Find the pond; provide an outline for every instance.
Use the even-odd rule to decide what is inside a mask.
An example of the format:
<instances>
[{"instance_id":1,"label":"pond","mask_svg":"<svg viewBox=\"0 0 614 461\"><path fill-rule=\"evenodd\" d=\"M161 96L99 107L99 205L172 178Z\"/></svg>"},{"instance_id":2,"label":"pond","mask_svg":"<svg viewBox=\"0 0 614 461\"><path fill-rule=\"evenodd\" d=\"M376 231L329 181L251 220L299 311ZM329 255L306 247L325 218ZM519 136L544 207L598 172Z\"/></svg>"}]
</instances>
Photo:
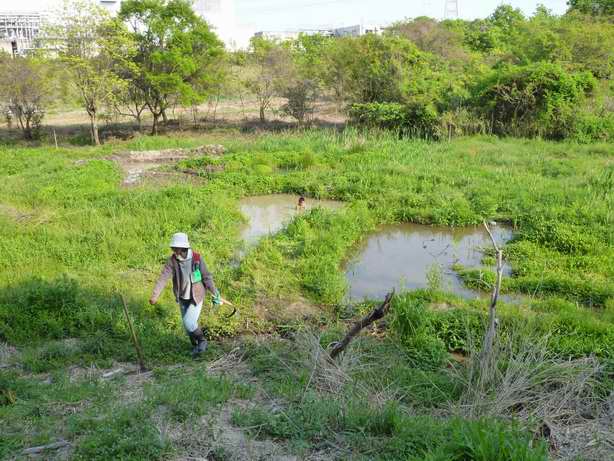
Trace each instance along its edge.
<instances>
[{"instance_id":1,"label":"pond","mask_svg":"<svg viewBox=\"0 0 614 461\"><path fill-rule=\"evenodd\" d=\"M441 275L442 289L453 292L465 298L487 297L488 294L467 288L452 269L453 265L457 263L467 267L480 267L484 248L493 246L483 226L458 228L442 227L413 224L386 225L361 243L356 255L345 268L349 287L348 298L354 301L366 298L381 299L394 287L398 291L404 289L426 288L428 284L428 275L435 265ZM512 230L504 225L490 226L498 246L512 239ZM504 275L509 275L511 271L510 266L504 266Z\"/></svg>"},{"instance_id":2,"label":"pond","mask_svg":"<svg viewBox=\"0 0 614 461\"><path fill-rule=\"evenodd\" d=\"M283 194L276 194L274 195L256 196L244 198L240 202L240 209L243 214L248 220L241 232L241 236L247 248L252 247L263 237L277 232L284 228L291 220L301 212L297 208L299 195ZM328 200L318 200L310 198L306 198L305 207L305 211L318 207L335 210L340 208L344 205L343 202Z\"/></svg>"}]
</instances>

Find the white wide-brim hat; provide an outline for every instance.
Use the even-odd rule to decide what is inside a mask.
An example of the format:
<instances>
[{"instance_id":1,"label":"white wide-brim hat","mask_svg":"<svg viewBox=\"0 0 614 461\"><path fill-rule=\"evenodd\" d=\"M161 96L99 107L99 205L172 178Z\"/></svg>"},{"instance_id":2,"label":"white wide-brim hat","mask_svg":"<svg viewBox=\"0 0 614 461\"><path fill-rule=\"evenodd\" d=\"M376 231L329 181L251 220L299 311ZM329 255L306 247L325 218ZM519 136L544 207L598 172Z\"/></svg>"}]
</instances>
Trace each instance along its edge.
<instances>
[{"instance_id":1,"label":"white wide-brim hat","mask_svg":"<svg viewBox=\"0 0 614 461\"><path fill-rule=\"evenodd\" d=\"M172 237L170 244L171 249L172 248L180 248L189 249L190 247L190 243L189 243L187 234L183 233L175 233Z\"/></svg>"}]
</instances>

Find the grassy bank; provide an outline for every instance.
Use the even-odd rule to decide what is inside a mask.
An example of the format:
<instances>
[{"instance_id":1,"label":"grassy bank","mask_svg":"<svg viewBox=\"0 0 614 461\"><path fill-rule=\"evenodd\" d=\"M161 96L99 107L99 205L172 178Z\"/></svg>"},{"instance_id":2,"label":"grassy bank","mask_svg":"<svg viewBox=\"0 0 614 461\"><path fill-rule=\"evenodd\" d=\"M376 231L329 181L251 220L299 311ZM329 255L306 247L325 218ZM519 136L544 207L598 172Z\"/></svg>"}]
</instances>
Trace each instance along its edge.
<instances>
[{"instance_id":1,"label":"grassy bank","mask_svg":"<svg viewBox=\"0 0 614 461\"><path fill-rule=\"evenodd\" d=\"M359 342L333 377L315 376L317 349L304 331L314 331L321 347L339 338L347 321L368 309L370 304L347 306L343 301L347 286L341 268L360 240L382 223L408 222L460 226L493 220L514 225L514 238L503 250L514 272L504 280L503 291L527 295L522 304L501 306L502 337L510 344L510 354L532 339L543 345L543 363L557 364L563 360L599 358L589 383L576 394L598 403L611 394L614 338L614 149L608 144L579 145L482 137L437 144L402 140L389 135L315 131L258 135L221 131L201 137L146 137L96 148L0 147L0 337L7 369L2 371L0 416L10 424L0 440L0 454L8 458L19 449L61 437L71 441L70 455L85 459L157 459L216 453L216 459L240 459L220 433L234 434L264 457L277 453L345 459L531 459L545 459L548 439L539 435L542 415L525 419L514 403L495 413L468 414L461 410L471 387L463 376L466 367L450 361L450 350L471 357L483 330L486 301L461 299L436 287L399 296L388 324L374 337ZM240 306L240 316L225 320L226 310L203 314L210 336L226 339L211 348L203 363L191 363L176 307L168 289L158 306L147 305L149 293L165 258L170 234L184 229L204 256L224 296ZM346 201L342 211L315 210L293 220L285 230L252 248L238 267L230 263L241 244L238 200L244 196L284 192ZM198 173L201 181L164 184L152 180L131 188L121 187L122 169L108 156L128 151L198 146L207 143L223 143L228 153L180 162L177 168ZM141 380L125 377L102 379L103 370L134 359L118 294L125 294L148 360L155 372ZM492 281L491 257L486 256L483 268L456 268L468 285L488 290ZM310 321L288 313L295 303L309 306ZM267 335L251 339L236 334L256 332ZM206 367L225 359L223 370ZM80 375L75 370L94 370Z\"/></svg>"}]
</instances>

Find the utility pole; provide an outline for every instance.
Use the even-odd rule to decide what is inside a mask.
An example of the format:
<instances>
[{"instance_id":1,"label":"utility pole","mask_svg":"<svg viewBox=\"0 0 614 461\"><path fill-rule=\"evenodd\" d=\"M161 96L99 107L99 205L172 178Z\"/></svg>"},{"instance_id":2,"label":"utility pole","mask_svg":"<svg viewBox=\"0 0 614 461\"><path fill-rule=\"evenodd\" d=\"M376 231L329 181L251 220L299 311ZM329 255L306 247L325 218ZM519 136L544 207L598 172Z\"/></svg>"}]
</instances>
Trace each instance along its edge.
<instances>
[{"instance_id":1,"label":"utility pole","mask_svg":"<svg viewBox=\"0 0 614 461\"><path fill-rule=\"evenodd\" d=\"M445 0L444 13L444 19L458 19L459 17L459 4L458 0Z\"/></svg>"}]
</instances>

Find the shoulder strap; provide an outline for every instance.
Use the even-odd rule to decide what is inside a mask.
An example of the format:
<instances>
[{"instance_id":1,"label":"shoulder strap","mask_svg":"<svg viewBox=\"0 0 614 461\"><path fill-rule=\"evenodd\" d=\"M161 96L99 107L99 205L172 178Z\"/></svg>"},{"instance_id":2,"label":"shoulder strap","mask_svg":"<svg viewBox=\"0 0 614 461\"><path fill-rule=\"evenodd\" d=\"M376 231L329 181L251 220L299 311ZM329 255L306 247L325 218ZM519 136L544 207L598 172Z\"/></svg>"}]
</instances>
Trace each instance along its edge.
<instances>
[{"instance_id":1,"label":"shoulder strap","mask_svg":"<svg viewBox=\"0 0 614 461\"><path fill-rule=\"evenodd\" d=\"M199 253L193 252L192 260L193 262L193 270L199 267L201 259L201 257Z\"/></svg>"}]
</instances>

